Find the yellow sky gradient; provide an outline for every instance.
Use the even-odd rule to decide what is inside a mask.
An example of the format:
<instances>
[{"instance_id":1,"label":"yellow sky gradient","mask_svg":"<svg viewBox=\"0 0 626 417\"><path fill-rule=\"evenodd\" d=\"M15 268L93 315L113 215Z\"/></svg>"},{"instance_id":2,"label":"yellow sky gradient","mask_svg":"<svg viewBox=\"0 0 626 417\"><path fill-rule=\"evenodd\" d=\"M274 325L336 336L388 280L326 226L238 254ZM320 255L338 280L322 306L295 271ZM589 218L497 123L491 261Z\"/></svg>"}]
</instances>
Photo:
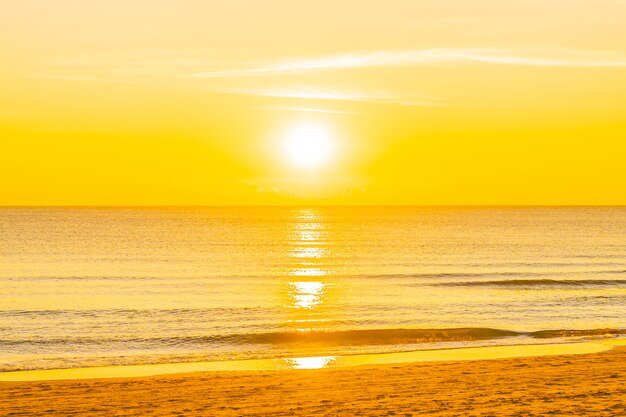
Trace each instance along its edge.
<instances>
[{"instance_id":1,"label":"yellow sky gradient","mask_svg":"<svg viewBox=\"0 0 626 417\"><path fill-rule=\"evenodd\" d=\"M572 0L364 1L222 0L134 1L25 0L0 2L0 205L304 204L626 204L626 2L621 0ZM334 143L330 160L316 169L303 169L287 162L280 146L286 131L301 123L321 127Z\"/></svg>"}]
</instances>

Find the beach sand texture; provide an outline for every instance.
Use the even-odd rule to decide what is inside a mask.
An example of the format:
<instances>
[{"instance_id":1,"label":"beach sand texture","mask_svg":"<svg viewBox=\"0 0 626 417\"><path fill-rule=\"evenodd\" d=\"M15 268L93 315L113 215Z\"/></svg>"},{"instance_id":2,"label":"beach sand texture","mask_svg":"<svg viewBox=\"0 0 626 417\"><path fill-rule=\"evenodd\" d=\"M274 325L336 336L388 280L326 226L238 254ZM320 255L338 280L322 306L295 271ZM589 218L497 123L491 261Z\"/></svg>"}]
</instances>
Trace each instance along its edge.
<instances>
[{"instance_id":1,"label":"beach sand texture","mask_svg":"<svg viewBox=\"0 0 626 417\"><path fill-rule=\"evenodd\" d=\"M386 415L417 416L421 415L450 416L626 416L626 347L618 346L603 353L468 361L433 362L355 367L335 369L241 372L208 372L131 378L0 383L0 411L5 416L250 416L379 416Z\"/></svg>"}]
</instances>

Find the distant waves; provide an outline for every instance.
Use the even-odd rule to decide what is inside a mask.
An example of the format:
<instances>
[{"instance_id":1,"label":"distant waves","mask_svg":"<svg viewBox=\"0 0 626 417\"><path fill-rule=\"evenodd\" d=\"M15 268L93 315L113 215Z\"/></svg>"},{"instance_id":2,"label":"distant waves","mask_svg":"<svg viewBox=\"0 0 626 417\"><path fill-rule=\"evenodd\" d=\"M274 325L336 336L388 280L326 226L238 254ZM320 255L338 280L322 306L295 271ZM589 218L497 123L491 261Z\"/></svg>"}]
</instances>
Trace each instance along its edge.
<instances>
[{"instance_id":1,"label":"distant waves","mask_svg":"<svg viewBox=\"0 0 626 417\"><path fill-rule=\"evenodd\" d=\"M513 279L511 280L468 281L461 281L437 283L431 285L442 287L495 287L514 288L563 287L622 287L626 286L626 279L609 280L601 279L582 279L578 280L574 279L563 280L549 279Z\"/></svg>"}]
</instances>

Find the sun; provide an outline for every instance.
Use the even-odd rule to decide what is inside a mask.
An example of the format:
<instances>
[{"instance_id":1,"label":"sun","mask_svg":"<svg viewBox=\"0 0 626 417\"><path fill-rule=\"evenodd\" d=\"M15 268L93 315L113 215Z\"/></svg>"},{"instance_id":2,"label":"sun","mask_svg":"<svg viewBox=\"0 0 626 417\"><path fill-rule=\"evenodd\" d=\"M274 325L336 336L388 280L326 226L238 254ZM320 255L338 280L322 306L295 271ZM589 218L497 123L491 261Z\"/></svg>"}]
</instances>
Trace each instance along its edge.
<instances>
[{"instance_id":1,"label":"sun","mask_svg":"<svg viewBox=\"0 0 626 417\"><path fill-rule=\"evenodd\" d=\"M295 125L288 130L284 136L282 144L284 156L290 164L298 168L307 169L312 169L320 167L328 163L332 156L335 149L334 139L328 129L323 125L310 122L302 122Z\"/></svg>"}]
</instances>

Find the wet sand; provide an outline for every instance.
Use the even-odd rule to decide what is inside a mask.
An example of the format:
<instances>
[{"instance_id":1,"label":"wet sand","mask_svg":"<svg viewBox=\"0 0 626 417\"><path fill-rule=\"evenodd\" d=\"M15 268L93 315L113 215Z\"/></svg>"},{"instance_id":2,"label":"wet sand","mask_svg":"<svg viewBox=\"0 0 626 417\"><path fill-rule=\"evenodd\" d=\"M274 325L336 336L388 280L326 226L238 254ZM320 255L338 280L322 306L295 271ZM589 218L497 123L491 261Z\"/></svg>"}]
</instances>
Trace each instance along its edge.
<instances>
[{"instance_id":1,"label":"wet sand","mask_svg":"<svg viewBox=\"0 0 626 417\"><path fill-rule=\"evenodd\" d=\"M423 350L405 352L338 356L327 356L225 361L128 365L75 368L4 372L0 373L0 381L74 380L83 379L135 377L213 371L273 371L297 369L340 368L367 365L377 365L421 362L499 359L514 357L566 355L596 353L609 350L615 345L626 344L626 339L608 339L583 342L528 345L513 345Z\"/></svg>"},{"instance_id":2,"label":"wet sand","mask_svg":"<svg viewBox=\"0 0 626 417\"><path fill-rule=\"evenodd\" d=\"M626 346L617 346L610 350L599 353L483 360L475 360L374 365L332 369L267 371L209 372L124 378L19 382L0 382L0 414L10 416L173 416L374 416L389 415L412 416L426 415L445 416L573 416L626 416Z\"/></svg>"}]
</instances>

